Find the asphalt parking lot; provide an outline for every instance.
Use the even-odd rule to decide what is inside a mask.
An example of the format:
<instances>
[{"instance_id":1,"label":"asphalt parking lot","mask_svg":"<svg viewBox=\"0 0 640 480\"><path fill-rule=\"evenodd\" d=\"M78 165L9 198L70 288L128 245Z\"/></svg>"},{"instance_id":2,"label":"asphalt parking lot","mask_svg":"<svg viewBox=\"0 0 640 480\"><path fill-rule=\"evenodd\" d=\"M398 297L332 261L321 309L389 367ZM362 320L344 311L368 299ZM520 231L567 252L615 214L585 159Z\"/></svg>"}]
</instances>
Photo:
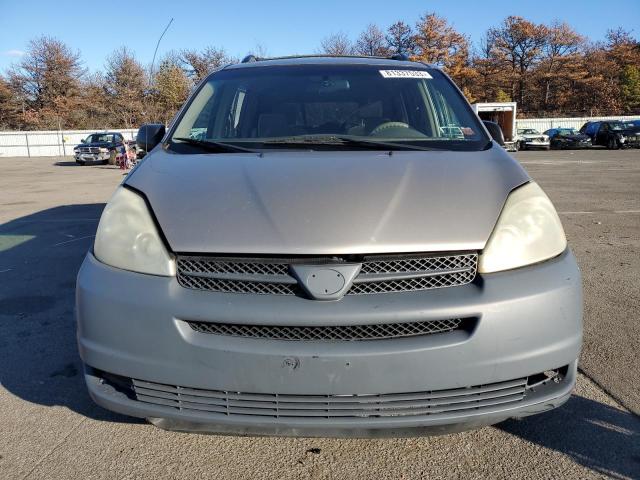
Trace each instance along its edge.
<instances>
[{"instance_id":1,"label":"asphalt parking lot","mask_svg":"<svg viewBox=\"0 0 640 480\"><path fill-rule=\"evenodd\" d=\"M76 346L73 314L75 276L84 255L91 244L102 208L123 175L121 170L107 166L80 167L67 160L52 158L0 158L0 382L0 479L169 478L336 479L349 478L640 478L640 150L520 152L515 156L553 199L583 273L585 296L585 338L576 393L568 403L552 412L479 430L440 437L373 440L312 439L231 437L166 432L138 420L110 413L93 404L85 391Z\"/></svg>"}]
</instances>

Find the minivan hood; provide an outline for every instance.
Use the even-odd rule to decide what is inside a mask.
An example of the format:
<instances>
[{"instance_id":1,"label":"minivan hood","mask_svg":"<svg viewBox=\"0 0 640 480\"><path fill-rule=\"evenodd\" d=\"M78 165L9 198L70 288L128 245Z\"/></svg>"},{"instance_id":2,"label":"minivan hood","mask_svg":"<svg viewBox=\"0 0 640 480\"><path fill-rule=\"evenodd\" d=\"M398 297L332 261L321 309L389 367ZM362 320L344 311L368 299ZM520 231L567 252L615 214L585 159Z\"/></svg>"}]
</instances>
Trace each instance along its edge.
<instances>
[{"instance_id":1,"label":"minivan hood","mask_svg":"<svg viewBox=\"0 0 640 480\"><path fill-rule=\"evenodd\" d=\"M267 151L262 155L250 153L184 155L155 149L126 180L126 184L144 193L172 250L183 253L284 254L333 255L468 250L482 250L490 235L509 192L529 179L521 166L497 145L488 150L479 152L424 151L396 151L392 153L376 151Z\"/></svg>"}]
</instances>

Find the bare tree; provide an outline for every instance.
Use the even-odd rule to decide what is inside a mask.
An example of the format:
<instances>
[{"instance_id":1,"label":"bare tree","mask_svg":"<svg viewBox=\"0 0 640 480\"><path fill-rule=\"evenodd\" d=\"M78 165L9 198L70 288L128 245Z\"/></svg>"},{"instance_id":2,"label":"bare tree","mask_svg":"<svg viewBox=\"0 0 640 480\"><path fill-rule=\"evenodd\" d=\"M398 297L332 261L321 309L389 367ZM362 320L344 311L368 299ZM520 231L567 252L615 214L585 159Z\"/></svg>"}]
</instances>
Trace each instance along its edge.
<instances>
[{"instance_id":1,"label":"bare tree","mask_svg":"<svg viewBox=\"0 0 640 480\"><path fill-rule=\"evenodd\" d=\"M9 81L23 105L26 114L25 119L31 119L31 126L42 128L56 128L61 124L67 126L74 126L73 116L78 105L80 97L80 84L85 71L78 52L72 50L61 41L51 37L42 36L30 41L26 53L18 65L14 65L9 71Z\"/></svg>"},{"instance_id":2,"label":"bare tree","mask_svg":"<svg viewBox=\"0 0 640 480\"><path fill-rule=\"evenodd\" d=\"M155 114L156 118L167 125L187 98L192 83L174 59L168 58L161 62L160 66L154 80L154 97L156 110Z\"/></svg>"},{"instance_id":3,"label":"bare tree","mask_svg":"<svg viewBox=\"0 0 640 480\"><path fill-rule=\"evenodd\" d=\"M19 104L10 84L0 75L0 130L14 128L19 128L22 122Z\"/></svg>"},{"instance_id":4,"label":"bare tree","mask_svg":"<svg viewBox=\"0 0 640 480\"><path fill-rule=\"evenodd\" d=\"M338 32L330 35L324 38L321 43L320 52L329 55L350 55L354 53L354 48L347 35L342 32Z\"/></svg>"},{"instance_id":5,"label":"bare tree","mask_svg":"<svg viewBox=\"0 0 640 480\"><path fill-rule=\"evenodd\" d=\"M223 48L219 48L212 46L207 46L204 50L200 51L194 50L183 50L180 54L180 62L187 75L191 78L194 83L199 83L209 73L213 70L236 60L229 56Z\"/></svg>"},{"instance_id":6,"label":"bare tree","mask_svg":"<svg viewBox=\"0 0 640 480\"><path fill-rule=\"evenodd\" d=\"M144 101L147 85L145 70L126 47L122 47L114 52L107 60L104 89L108 100L109 110L111 117L116 124L130 128L142 122L144 115Z\"/></svg>"},{"instance_id":7,"label":"bare tree","mask_svg":"<svg viewBox=\"0 0 640 480\"><path fill-rule=\"evenodd\" d=\"M403 54L409 56L414 55L415 46L413 36L413 32L410 26L401 20L393 24L387 29L386 42L390 53L395 54Z\"/></svg>"},{"instance_id":8,"label":"bare tree","mask_svg":"<svg viewBox=\"0 0 640 480\"><path fill-rule=\"evenodd\" d=\"M471 60L473 68L477 74L478 78L473 90L476 97L485 102L495 100L500 94L504 100L504 93L500 88L500 84L504 67L501 62L496 60L496 54L494 48L493 37L489 35L485 35L481 39L474 50L474 53Z\"/></svg>"},{"instance_id":9,"label":"bare tree","mask_svg":"<svg viewBox=\"0 0 640 480\"><path fill-rule=\"evenodd\" d=\"M547 40L548 30L546 26L535 24L517 16L508 16L499 27L489 28L488 35L494 44L495 58L510 68L511 98L516 99L520 105L526 109L530 104L526 90L528 80L534 67L538 64L542 57L542 50Z\"/></svg>"},{"instance_id":10,"label":"bare tree","mask_svg":"<svg viewBox=\"0 0 640 480\"><path fill-rule=\"evenodd\" d=\"M567 81L565 80L575 80L575 78L571 79L571 72L575 73L579 72L577 55L585 43L585 39L571 28L568 24L559 22L553 22L547 29L546 40L542 48L542 56L540 68L543 84L543 92L541 106L544 110L548 109L551 104L552 90L553 86Z\"/></svg>"},{"instance_id":11,"label":"bare tree","mask_svg":"<svg viewBox=\"0 0 640 480\"><path fill-rule=\"evenodd\" d=\"M458 84L469 100L473 100L470 90L475 74L471 67L470 56L470 42L466 36L458 32L443 18L434 13L427 13L417 22L413 39L415 46L415 58L424 62L433 64L443 67L447 72Z\"/></svg>"},{"instance_id":12,"label":"bare tree","mask_svg":"<svg viewBox=\"0 0 640 480\"><path fill-rule=\"evenodd\" d=\"M98 128L102 129L111 126L111 121L109 113L109 103L105 91L105 80L104 75L100 72L87 75L83 81L82 88L82 102L79 111L78 128L90 129L94 128ZM119 124L119 120L118 123L113 123L113 126Z\"/></svg>"},{"instance_id":13,"label":"bare tree","mask_svg":"<svg viewBox=\"0 0 640 480\"><path fill-rule=\"evenodd\" d=\"M385 36L378 26L374 24L369 24L366 28L360 35L356 41L354 49L354 52L361 55L374 56L388 56L389 50L386 45Z\"/></svg>"},{"instance_id":14,"label":"bare tree","mask_svg":"<svg viewBox=\"0 0 640 480\"><path fill-rule=\"evenodd\" d=\"M252 55L258 58L265 58L269 56L269 53L267 47L263 44L259 42L257 42L254 46L247 54L248 55Z\"/></svg>"}]
</instances>

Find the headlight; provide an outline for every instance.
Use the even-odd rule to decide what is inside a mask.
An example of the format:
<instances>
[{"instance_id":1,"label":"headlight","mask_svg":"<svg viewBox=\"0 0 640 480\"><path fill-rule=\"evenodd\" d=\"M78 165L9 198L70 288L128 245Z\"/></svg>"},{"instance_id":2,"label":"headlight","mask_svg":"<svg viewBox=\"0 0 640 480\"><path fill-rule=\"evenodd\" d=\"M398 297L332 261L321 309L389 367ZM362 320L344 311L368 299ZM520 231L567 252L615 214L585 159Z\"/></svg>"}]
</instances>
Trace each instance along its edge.
<instances>
[{"instance_id":1,"label":"headlight","mask_svg":"<svg viewBox=\"0 0 640 480\"><path fill-rule=\"evenodd\" d=\"M175 262L165 247L161 239L143 198L139 195L123 187L119 187L113 195L104 210L99 223L94 244L94 255L100 261L108 265L122 269L142 273L165 276L175 276Z\"/></svg>"},{"instance_id":2,"label":"headlight","mask_svg":"<svg viewBox=\"0 0 640 480\"><path fill-rule=\"evenodd\" d=\"M100 147L98 152L105 153L109 152L109 149L108 148Z\"/></svg>"},{"instance_id":3,"label":"headlight","mask_svg":"<svg viewBox=\"0 0 640 480\"><path fill-rule=\"evenodd\" d=\"M550 200L536 183L531 182L511 192L505 204L494 229L480 258L478 272L483 273L488 273L512 269L543 261L554 257L562 253L566 248L566 239L561 222Z\"/></svg>"}]
</instances>

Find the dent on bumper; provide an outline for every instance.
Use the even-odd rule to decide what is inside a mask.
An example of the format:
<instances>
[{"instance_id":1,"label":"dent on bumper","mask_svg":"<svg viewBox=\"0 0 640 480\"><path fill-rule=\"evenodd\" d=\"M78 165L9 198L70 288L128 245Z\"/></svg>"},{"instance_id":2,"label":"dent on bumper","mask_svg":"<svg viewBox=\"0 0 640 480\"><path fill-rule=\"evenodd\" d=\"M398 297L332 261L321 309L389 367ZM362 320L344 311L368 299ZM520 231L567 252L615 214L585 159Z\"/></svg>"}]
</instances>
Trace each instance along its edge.
<instances>
[{"instance_id":1,"label":"dent on bumper","mask_svg":"<svg viewBox=\"0 0 640 480\"><path fill-rule=\"evenodd\" d=\"M88 366L118 375L170 385L239 392L321 395L381 394L451 389L521 378L569 364L574 371L582 336L582 306L580 273L569 250L556 259L523 269L479 277L472 285L422 292L346 297L336 302L316 302L297 297L251 296L194 291L180 287L174 279L135 274L105 266L89 254L79 272L77 290L78 343L82 359ZM148 405L115 395L89 375L86 380L93 398L103 406L130 415L164 419L153 422L167 428L255 434L301 434L301 427L307 434L334 435L344 427L357 436L358 431L392 430L419 427L431 433L465 429L554 407L567 399L576 376L568 375L562 387L543 397L528 396L528 401L515 408L497 408L476 414L424 419L382 419L354 424L339 422L329 427L284 421L217 419L212 423L163 407ZM183 320L282 325L319 325L383 323L474 316L478 318L475 331L392 340L357 342L293 342L227 337L199 333L190 329Z\"/></svg>"}]
</instances>

